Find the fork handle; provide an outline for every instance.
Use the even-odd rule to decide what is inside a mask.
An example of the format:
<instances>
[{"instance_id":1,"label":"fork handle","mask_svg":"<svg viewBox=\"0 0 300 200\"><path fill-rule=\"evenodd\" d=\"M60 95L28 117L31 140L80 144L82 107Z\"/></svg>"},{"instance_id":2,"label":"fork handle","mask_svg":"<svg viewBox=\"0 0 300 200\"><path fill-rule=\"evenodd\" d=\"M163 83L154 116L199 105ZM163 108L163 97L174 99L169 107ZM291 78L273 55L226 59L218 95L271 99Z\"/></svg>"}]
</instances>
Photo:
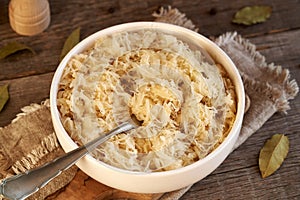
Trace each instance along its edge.
<instances>
[{"instance_id":1,"label":"fork handle","mask_svg":"<svg viewBox=\"0 0 300 200\"><path fill-rule=\"evenodd\" d=\"M7 198L15 200L19 200L24 199L32 194L36 192L43 187L54 178L70 167L74 164L81 158L93 150L98 146L113 136L117 134L134 128L135 126L129 123L125 123L109 132L105 135L97 138L88 143L87 144L73 150L54 160L39 167L11 177L5 179L0 182L0 194Z\"/></svg>"}]
</instances>

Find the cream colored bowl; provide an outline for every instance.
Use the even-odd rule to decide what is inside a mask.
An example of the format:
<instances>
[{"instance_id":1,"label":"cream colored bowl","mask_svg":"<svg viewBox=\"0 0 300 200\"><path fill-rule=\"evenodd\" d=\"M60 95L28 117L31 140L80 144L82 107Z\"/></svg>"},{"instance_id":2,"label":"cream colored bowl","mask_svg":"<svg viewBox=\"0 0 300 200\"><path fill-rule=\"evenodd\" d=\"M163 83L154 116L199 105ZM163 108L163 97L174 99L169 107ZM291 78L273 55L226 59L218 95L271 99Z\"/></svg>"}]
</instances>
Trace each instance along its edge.
<instances>
[{"instance_id":1,"label":"cream colored bowl","mask_svg":"<svg viewBox=\"0 0 300 200\"><path fill-rule=\"evenodd\" d=\"M235 121L231 131L221 145L203 159L185 167L170 171L146 173L144 172L132 172L114 167L99 161L88 155L77 162L77 166L83 171L91 177L100 182L111 187L131 192L146 193L160 193L179 189L194 183L204 178L217 168L221 164L231 151L240 131L242 123L244 111L245 97L243 85L242 81L237 69L231 60L218 46L208 39L197 33L187 29L177 26L163 23L151 22L135 22L114 26L97 32L82 41L77 45L67 54L58 67L53 79L51 87L50 96L51 113L54 127L56 133L59 141L64 150L68 152L78 147L65 130L61 122L56 100L57 98L58 87L63 71L67 63L73 55L78 54L94 45L95 39L118 32L140 30L146 28L172 35L194 47L200 46L208 52L214 60L223 65L236 88L237 98L237 113Z\"/></svg>"}]
</instances>

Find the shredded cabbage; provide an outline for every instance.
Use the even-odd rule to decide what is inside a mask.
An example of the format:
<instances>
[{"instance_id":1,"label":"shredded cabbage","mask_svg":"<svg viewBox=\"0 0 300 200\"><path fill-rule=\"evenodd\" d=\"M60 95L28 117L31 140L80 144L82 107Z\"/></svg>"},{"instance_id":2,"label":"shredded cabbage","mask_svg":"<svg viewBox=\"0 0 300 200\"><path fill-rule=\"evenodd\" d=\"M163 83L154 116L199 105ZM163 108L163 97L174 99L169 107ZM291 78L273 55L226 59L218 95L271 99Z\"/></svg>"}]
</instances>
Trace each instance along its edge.
<instances>
[{"instance_id":1,"label":"shredded cabbage","mask_svg":"<svg viewBox=\"0 0 300 200\"><path fill-rule=\"evenodd\" d=\"M83 144L112 129L119 124L130 119L133 114L143 125L129 132L119 134L102 145L93 153L94 157L106 163L123 169L135 171L162 171L176 169L190 164L205 157L217 147L224 139L230 130L235 119L236 109L236 96L233 84L220 64L209 63L205 61L202 53L197 50L191 50L188 45L173 36L149 30L120 33L98 39L92 49L75 56L68 62L60 82L57 102L63 125L72 138L81 144Z\"/></svg>"}]
</instances>

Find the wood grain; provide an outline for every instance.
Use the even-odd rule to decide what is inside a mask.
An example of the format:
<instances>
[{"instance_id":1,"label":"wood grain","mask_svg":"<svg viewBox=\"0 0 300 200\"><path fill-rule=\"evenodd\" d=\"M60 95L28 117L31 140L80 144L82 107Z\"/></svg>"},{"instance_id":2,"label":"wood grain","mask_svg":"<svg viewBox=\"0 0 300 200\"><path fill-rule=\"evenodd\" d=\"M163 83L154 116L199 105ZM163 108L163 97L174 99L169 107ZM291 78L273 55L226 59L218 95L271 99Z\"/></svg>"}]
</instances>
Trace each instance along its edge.
<instances>
[{"instance_id":1,"label":"wood grain","mask_svg":"<svg viewBox=\"0 0 300 200\"><path fill-rule=\"evenodd\" d=\"M0 114L0 126L4 126L9 124L16 116L16 114L20 113L22 108L33 103L40 103L49 97L50 88L51 82L53 75L53 73L47 73L43 74L30 76L27 76L20 78L9 80L0 81L0 85L9 84L9 92L10 98Z\"/></svg>"},{"instance_id":2,"label":"wood grain","mask_svg":"<svg viewBox=\"0 0 300 200\"><path fill-rule=\"evenodd\" d=\"M28 37L18 35L10 28L7 15L8 0L1 0L0 5L0 47L11 41L19 41L33 48L38 54L33 55L25 50L0 61L0 85L9 83L10 99L8 103L0 114L0 126L5 126L19 113L21 108L32 103L39 103L49 97L49 89L53 75L59 63L59 56L64 42L68 35L77 27L81 27L81 39L99 30L120 23L135 21L151 21L155 19L150 15L160 7L170 5L179 9L199 27L199 32L205 35L214 37L229 31L236 31L256 45L258 50L266 57L267 62L282 66L290 70L292 78L300 82L300 4L298 0L289 0L285 1L279 0L239 0L235 1L227 0L202 1L164 0L130 0L124 1L112 0L49 0L51 11L51 23L48 29L39 35ZM290 102L290 108L287 115L277 113L240 147L231 154L212 174L195 184L181 199L277 199L300 199L300 95ZM84 199L99 199L148 199L149 195L143 197L114 190L98 183L79 171L73 182L67 187L53 195L48 199ZM284 133L290 138L290 151L283 165L272 176L262 179L259 172L258 163L259 152L266 140L276 133ZM231 23L232 17L237 10L247 5L270 5L273 9L270 19L263 23L248 27ZM152 199L160 197L153 195ZM102 191L104 196L99 195Z\"/></svg>"},{"instance_id":3,"label":"wood grain","mask_svg":"<svg viewBox=\"0 0 300 200\"><path fill-rule=\"evenodd\" d=\"M51 196L47 197L47 200L53 200L51 199L59 200L63 200L67 199L70 200L87 199L85 200L94 199L100 200L117 199L122 199L141 200L139 199L148 200L156 200L163 195L161 194L147 194L131 193L111 188L107 186L100 184L81 171L79 170L74 179L68 186L63 189L63 191L59 191Z\"/></svg>"}]
</instances>

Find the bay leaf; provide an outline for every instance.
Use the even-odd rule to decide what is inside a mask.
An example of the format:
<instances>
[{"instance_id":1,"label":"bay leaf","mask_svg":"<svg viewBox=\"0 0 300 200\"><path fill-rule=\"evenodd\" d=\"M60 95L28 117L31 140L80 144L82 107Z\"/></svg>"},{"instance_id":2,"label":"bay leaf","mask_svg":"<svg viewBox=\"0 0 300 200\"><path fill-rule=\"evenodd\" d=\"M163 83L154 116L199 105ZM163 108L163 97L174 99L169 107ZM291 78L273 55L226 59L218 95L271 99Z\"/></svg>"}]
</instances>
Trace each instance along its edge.
<instances>
[{"instance_id":1,"label":"bay leaf","mask_svg":"<svg viewBox=\"0 0 300 200\"><path fill-rule=\"evenodd\" d=\"M289 142L288 137L282 134L276 134L271 137L271 139L267 140L263 147L260 151L259 160L259 167L261 172L262 178L265 178L269 176L275 172L282 164L288 153L289 149Z\"/></svg>"},{"instance_id":2,"label":"bay leaf","mask_svg":"<svg viewBox=\"0 0 300 200\"><path fill-rule=\"evenodd\" d=\"M271 15L272 11L272 7L268 6L247 6L243 8L236 12L232 21L234 23L248 25L256 24L257 23L261 23L267 20Z\"/></svg>"},{"instance_id":3,"label":"bay leaf","mask_svg":"<svg viewBox=\"0 0 300 200\"><path fill-rule=\"evenodd\" d=\"M16 41L12 41L14 42L11 42L7 44L1 48L0 49L0 60L5 58L10 55L19 51L25 50L29 50L30 51L34 54L35 54L35 51L33 49L26 45L18 42Z\"/></svg>"},{"instance_id":4,"label":"bay leaf","mask_svg":"<svg viewBox=\"0 0 300 200\"><path fill-rule=\"evenodd\" d=\"M74 30L68 37L65 42L60 56L60 60L62 60L69 51L80 41L80 28L78 28Z\"/></svg>"},{"instance_id":5,"label":"bay leaf","mask_svg":"<svg viewBox=\"0 0 300 200\"><path fill-rule=\"evenodd\" d=\"M7 84L3 86L0 86L0 112L1 112L4 106L8 100L9 98L8 86Z\"/></svg>"}]
</instances>

